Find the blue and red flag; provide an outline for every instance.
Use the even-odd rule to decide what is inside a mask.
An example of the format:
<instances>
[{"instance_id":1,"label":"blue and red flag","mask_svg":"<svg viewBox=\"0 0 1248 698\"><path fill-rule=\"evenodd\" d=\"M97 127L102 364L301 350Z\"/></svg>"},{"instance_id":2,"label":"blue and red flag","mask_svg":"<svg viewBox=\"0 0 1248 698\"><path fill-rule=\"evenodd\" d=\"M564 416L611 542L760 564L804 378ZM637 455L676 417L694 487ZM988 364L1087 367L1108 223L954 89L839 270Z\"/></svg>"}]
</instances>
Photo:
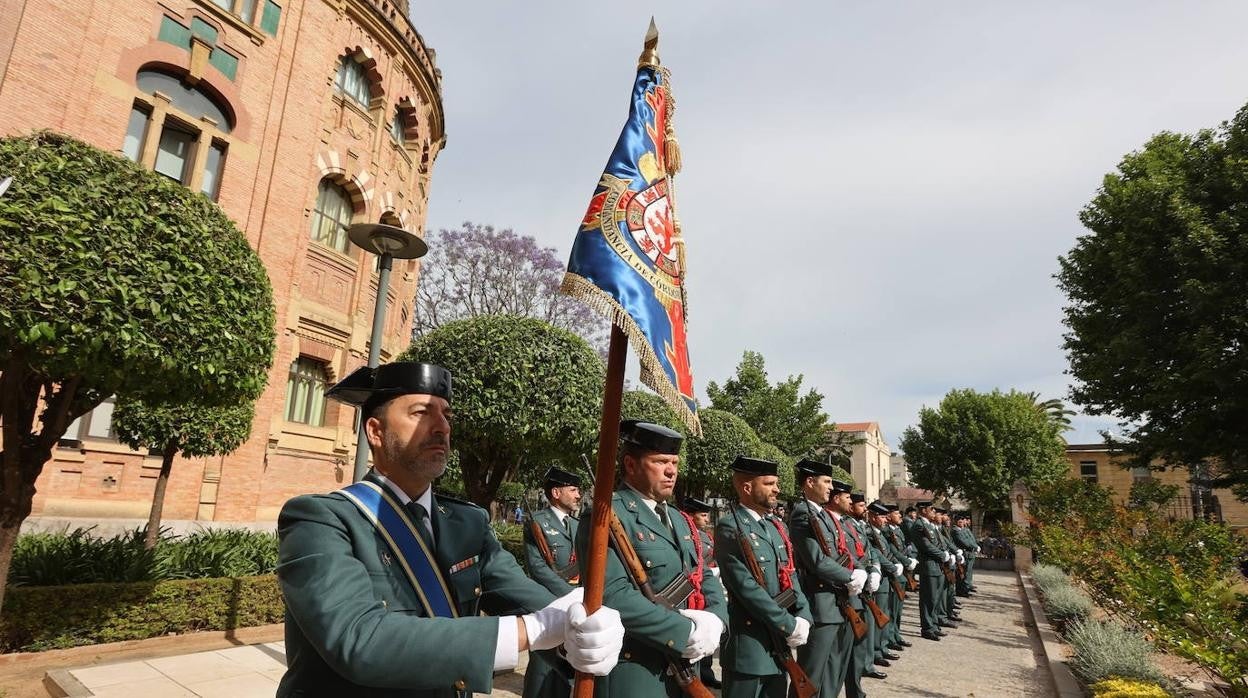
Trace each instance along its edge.
<instances>
[{"instance_id":1,"label":"blue and red flag","mask_svg":"<svg viewBox=\"0 0 1248 698\"><path fill-rule=\"evenodd\" d=\"M626 333L641 358L640 380L668 402L695 436L700 433L686 334L685 257L673 200L672 176L679 168L679 157L670 120L674 108L668 71L658 65L656 32L652 43L649 36L634 82L628 119L606 166L576 236L562 290L603 313Z\"/></svg>"}]
</instances>

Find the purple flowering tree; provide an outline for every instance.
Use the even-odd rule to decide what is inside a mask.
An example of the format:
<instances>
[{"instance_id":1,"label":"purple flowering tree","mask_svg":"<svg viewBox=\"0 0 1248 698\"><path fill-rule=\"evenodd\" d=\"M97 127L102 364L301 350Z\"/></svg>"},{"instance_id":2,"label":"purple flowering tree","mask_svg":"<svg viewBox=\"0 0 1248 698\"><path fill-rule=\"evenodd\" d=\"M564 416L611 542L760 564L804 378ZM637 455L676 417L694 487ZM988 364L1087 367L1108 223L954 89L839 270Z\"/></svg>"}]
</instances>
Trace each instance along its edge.
<instances>
[{"instance_id":1,"label":"purple flowering tree","mask_svg":"<svg viewBox=\"0 0 1248 698\"><path fill-rule=\"evenodd\" d=\"M567 263L553 247L541 247L533 236L519 235L510 229L496 230L493 226L466 222L456 229L441 229L429 243L430 251L424 259L414 310L413 341L451 321L486 315L510 315L536 318L579 335L600 353L605 353L606 323L583 303L558 293Z\"/></svg>"}]
</instances>

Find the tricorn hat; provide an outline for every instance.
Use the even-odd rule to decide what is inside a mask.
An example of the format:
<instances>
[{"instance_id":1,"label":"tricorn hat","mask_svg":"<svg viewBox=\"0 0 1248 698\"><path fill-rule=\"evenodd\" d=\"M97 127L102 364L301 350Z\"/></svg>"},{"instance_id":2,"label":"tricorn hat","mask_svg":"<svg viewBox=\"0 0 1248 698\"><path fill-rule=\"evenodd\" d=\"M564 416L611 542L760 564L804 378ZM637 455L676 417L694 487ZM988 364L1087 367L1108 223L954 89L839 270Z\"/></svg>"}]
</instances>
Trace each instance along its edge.
<instances>
[{"instance_id":1,"label":"tricorn hat","mask_svg":"<svg viewBox=\"0 0 1248 698\"><path fill-rule=\"evenodd\" d=\"M664 426L638 420L623 420L620 424L620 439L625 443L634 445L655 453L678 456L684 437L681 433Z\"/></svg>"},{"instance_id":2,"label":"tricorn hat","mask_svg":"<svg viewBox=\"0 0 1248 698\"><path fill-rule=\"evenodd\" d=\"M914 506L920 509L928 508L932 506L932 501L918 501Z\"/></svg>"},{"instance_id":3,"label":"tricorn hat","mask_svg":"<svg viewBox=\"0 0 1248 698\"><path fill-rule=\"evenodd\" d=\"M881 515L887 515L890 511L887 505L877 499L868 506L868 510L873 513Z\"/></svg>"},{"instance_id":4,"label":"tricorn hat","mask_svg":"<svg viewBox=\"0 0 1248 698\"><path fill-rule=\"evenodd\" d=\"M686 497L682 504L682 510L689 514L708 513L712 512L712 506L704 501L691 497Z\"/></svg>"},{"instance_id":5,"label":"tricorn hat","mask_svg":"<svg viewBox=\"0 0 1248 698\"><path fill-rule=\"evenodd\" d=\"M426 394L441 397L449 401L452 394L451 374L447 369L433 364L414 362L395 362L374 367L360 367L326 391L326 397L358 407L367 407L405 394Z\"/></svg>"},{"instance_id":6,"label":"tricorn hat","mask_svg":"<svg viewBox=\"0 0 1248 698\"><path fill-rule=\"evenodd\" d=\"M851 501L854 503L861 503L865 502L865 494L861 492L852 492L851 495Z\"/></svg>"},{"instance_id":7,"label":"tricorn hat","mask_svg":"<svg viewBox=\"0 0 1248 698\"><path fill-rule=\"evenodd\" d=\"M820 461L804 458L795 464L796 473L798 478L802 478L812 476L833 476L832 466Z\"/></svg>"},{"instance_id":8,"label":"tricorn hat","mask_svg":"<svg viewBox=\"0 0 1248 698\"><path fill-rule=\"evenodd\" d=\"M733 471L757 476L761 476L776 475L778 466L775 462L739 455L731 465L730 467Z\"/></svg>"},{"instance_id":9,"label":"tricorn hat","mask_svg":"<svg viewBox=\"0 0 1248 698\"><path fill-rule=\"evenodd\" d=\"M852 491L852 485L835 479L832 482L832 494L849 493Z\"/></svg>"},{"instance_id":10,"label":"tricorn hat","mask_svg":"<svg viewBox=\"0 0 1248 698\"><path fill-rule=\"evenodd\" d=\"M544 488L554 487L573 486L580 488L581 484L581 478L575 474L566 471L552 465L547 471L544 478Z\"/></svg>"}]
</instances>

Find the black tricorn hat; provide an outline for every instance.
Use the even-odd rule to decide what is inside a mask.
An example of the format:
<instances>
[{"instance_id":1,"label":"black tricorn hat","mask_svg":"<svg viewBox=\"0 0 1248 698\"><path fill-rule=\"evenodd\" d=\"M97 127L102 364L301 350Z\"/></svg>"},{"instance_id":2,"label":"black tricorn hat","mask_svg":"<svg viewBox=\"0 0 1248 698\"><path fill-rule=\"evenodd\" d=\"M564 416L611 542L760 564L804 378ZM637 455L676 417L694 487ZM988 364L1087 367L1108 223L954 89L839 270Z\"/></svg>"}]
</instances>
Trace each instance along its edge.
<instances>
[{"instance_id":1,"label":"black tricorn hat","mask_svg":"<svg viewBox=\"0 0 1248 698\"><path fill-rule=\"evenodd\" d=\"M887 505L877 499L868 506L868 510L873 513L881 515L887 515L890 511Z\"/></svg>"},{"instance_id":2,"label":"black tricorn hat","mask_svg":"<svg viewBox=\"0 0 1248 698\"><path fill-rule=\"evenodd\" d=\"M888 508L889 512L895 512L900 510L899 504L886 504L885 506Z\"/></svg>"},{"instance_id":3,"label":"black tricorn hat","mask_svg":"<svg viewBox=\"0 0 1248 698\"><path fill-rule=\"evenodd\" d=\"M655 453L678 456L684 437L681 433L664 426L638 420L623 420L620 424L620 439L625 443L634 445Z\"/></svg>"},{"instance_id":4,"label":"black tricorn hat","mask_svg":"<svg viewBox=\"0 0 1248 698\"><path fill-rule=\"evenodd\" d=\"M328 389L325 394L328 398L359 407L407 394L426 394L441 397L449 401L452 394L451 374L448 370L433 364L413 362L394 362L373 368L361 367Z\"/></svg>"},{"instance_id":5,"label":"black tricorn hat","mask_svg":"<svg viewBox=\"0 0 1248 698\"><path fill-rule=\"evenodd\" d=\"M865 503L865 494L861 492L852 492L851 495L851 501L855 503Z\"/></svg>"},{"instance_id":6,"label":"black tricorn hat","mask_svg":"<svg viewBox=\"0 0 1248 698\"><path fill-rule=\"evenodd\" d=\"M932 501L919 501L914 506L920 509L928 508L932 506Z\"/></svg>"},{"instance_id":7,"label":"black tricorn hat","mask_svg":"<svg viewBox=\"0 0 1248 698\"><path fill-rule=\"evenodd\" d=\"M730 466L733 471L758 476L763 476L776 475L778 466L775 462L739 455Z\"/></svg>"},{"instance_id":8,"label":"black tricorn hat","mask_svg":"<svg viewBox=\"0 0 1248 698\"><path fill-rule=\"evenodd\" d=\"M833 476L832 466L823 462L804 458L795 464L796 473L798 478L802 478L812 476Z\"/></svg>"},{"instance_id":9,"label":"black tricorn hat","mask_svg":"<svg viewBox=\"0 0 1248 698\"><path fill-rule=\"evenodd\" d=\"M851 493L852 489L852 485L835 479L832 482L832 494L845 493Z\"/></svg>"},{"instance_id":10,"label":"black tricorn hat","mask_svg":"<svg viewBox=\"0 0 1248 698\"><path fill-rule=\"evenodd\" d=\"M701 500L692 497L688 497L683 500L682 506L682 510L689 514L706 513L710 513L713 508L711 505Z\"/></svg>"},{"instance_id":11,"label":"black tricorn hat","mask_svg":"<svg viewBox=\"0 0 1248 698\"><path fill-rule=\"evenodd\" d=\"M547 471L544 478L544 487L551 487L574 486L579 488L581 485L581 479L579 476L556 467L552 466Z\"/></svg>"}]
</instances>

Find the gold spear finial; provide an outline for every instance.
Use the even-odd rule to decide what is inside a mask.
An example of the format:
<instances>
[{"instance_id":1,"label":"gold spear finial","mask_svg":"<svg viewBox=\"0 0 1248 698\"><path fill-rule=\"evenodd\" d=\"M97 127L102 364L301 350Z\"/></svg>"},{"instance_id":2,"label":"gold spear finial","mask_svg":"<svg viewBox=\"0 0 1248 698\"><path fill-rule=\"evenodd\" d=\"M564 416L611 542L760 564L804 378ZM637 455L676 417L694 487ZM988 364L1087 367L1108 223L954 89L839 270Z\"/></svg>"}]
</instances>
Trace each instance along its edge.
<instances>
[{"instance_id":1,"label":"gold spear finial","mask_svg":"<svg viewBox=\"0 0 1248 698\"><path fill-rule=\"evenodd\" d=\"M659 36L656 24L652 15L650 22L644 41L643 50L638 60L638 67L649 65L657 68L660 64L658 52L658 42Z\"/></svg>"}]
</instances>

